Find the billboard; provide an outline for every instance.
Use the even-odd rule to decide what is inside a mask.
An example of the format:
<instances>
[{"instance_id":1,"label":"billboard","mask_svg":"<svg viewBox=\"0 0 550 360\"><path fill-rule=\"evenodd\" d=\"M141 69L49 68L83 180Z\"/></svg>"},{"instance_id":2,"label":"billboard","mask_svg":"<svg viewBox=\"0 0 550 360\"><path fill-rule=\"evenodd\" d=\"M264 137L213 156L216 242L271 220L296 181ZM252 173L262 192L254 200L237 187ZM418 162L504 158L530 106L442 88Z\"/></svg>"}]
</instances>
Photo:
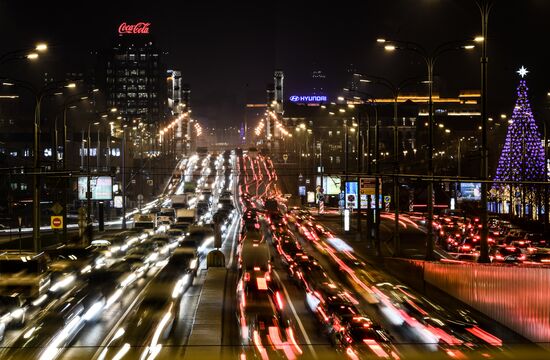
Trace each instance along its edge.
<instances>
[{"instance_id":1,"label":"billboard","mask_svg":"<svg viewBox=\"0 0 550 360\"><path fill-rule=\"evenodd\" d=\"M460 188L458 196L458 200L462 200L471 201L481 200L481 183L460 183Z\"/></svg>"},{"instance_id":2,"label":"billboard","mask_svg":"<svg viewBox=\"0 0 550 360\"><path fill-rule=\"evenodd\" d=\"M92 195L91 198L93 200L111 200L113 196L112 193L113 184L112 183L112 178L109 176L90 176L90 186ZM87 200L86 194L87 190L87 177L82 177L82 176L78 178L78 200Z\"/></svg>"},{"instance_id":3,"label":"billboard","mask_svg":"<svg viewBox=\"0 0 550 360\"><path fill-rule=\"evenodd\" d=\"M340 193L341 191L340 186L341 188L341 181L339 176L323 176L322 179L322 185L321 182L321 177L317 175L316 180L316 184L317 186L321 186L323 189L323 193L326 195L336 195Z\"/></svg>"}]
</instances>

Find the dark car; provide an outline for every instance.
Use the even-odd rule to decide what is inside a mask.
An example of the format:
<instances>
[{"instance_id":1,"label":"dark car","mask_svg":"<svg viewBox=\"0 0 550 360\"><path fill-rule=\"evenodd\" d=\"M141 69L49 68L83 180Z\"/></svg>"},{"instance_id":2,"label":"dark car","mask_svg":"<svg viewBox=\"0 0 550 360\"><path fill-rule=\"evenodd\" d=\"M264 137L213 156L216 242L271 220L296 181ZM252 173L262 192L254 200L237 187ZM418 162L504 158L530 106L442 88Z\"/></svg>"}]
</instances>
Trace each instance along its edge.
<instances>
[{"instance_id":1,"label":"dark car","mask_svg":"<svg viewBox=\"0 0 550 360\"><path fill-rule=\"evenodd\" d=\"M518 263L522 262L526 259L526 255L522 252L520 248L513 246L499 246L497 247L493 247L490 252L490 257L492 262L514 263Z\"/></svg>"},{"instance_id":2,"label":"dark car","mask_svg":"<svg viewBox=\"0 0 550 360\"><path fill-rule=\"evenodd\" d=\"M282 260L286 265L290 265L298 255L302 255L303 251L299 243L288 237L282 237L276 247L280 255L282 255Z\"/></svg>"}]
</instances>

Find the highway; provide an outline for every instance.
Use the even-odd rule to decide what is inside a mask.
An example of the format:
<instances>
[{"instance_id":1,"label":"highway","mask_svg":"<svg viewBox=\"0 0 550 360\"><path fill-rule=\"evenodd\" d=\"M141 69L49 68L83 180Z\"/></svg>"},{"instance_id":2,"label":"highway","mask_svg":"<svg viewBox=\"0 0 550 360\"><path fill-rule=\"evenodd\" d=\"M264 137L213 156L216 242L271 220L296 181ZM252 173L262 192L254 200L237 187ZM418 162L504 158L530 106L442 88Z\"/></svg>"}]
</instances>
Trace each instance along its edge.
<instances>
[{"instance_id":1,"label":"highway","mask_svg":"<svg viewBox=\"0 0 550 360\"><path fill-rule=\"evenodd\" d=\"M121 254L120 246L93 250L102 260L80 269L80 273L64 272L56 278L48 292L28 307L26 326L6 330L1 359L34 358L42 360L65 359L161 359L186 358L189 338L210 315L203 312L199 318L197 312L207 297L204 292L208 273L207 254L214 249L217 228L221 237L220 249L225 259L223 277L216 289L206 288L221 304L221 329L212 328L201 336L218 334L222 357L230 359L307 358L317 359L345 357L355 359L367 357L398 358L466 358L479 355L488 358L514 355L513 343L528 344L524 339L459 304L450 304L414 291L370 261L371 249L363 243L341 233L338 216L314 217L306 211L289 208L275 166L269 157L251 152L243 154L226 152L222 155L196 154L181 161L164 193L142 210L155 212L169 206L174 197L188 194L186 207L196 214L195 222L172 241L166 227L159 226L152 232L140 230L119 235L126 240ZM424 234L424 229L405 216L399 221L404 236ZM390 231L391 218L383 216L383 233ZM199 335L193 346L200 348L202 343ZM171 226L176 230L180 220L174 220Z\"/></svg>"}]
</instances>

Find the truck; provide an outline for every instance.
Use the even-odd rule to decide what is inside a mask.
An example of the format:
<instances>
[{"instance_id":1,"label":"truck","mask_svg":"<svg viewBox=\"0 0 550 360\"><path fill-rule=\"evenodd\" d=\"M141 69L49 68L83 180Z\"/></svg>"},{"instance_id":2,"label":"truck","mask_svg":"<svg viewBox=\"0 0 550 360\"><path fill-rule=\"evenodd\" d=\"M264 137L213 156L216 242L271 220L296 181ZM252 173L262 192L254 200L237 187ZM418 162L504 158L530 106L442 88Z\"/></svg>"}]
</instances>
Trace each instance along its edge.
<instances>
[{"instance_id":1,"label":"truck","mask_svg":"<svg viewBox=\"0 0 550 360\"><path fill-rule=\"evenodd\" d=\"M157 227L156 217L155 214L135 214L134 217L134 228L141 228L143 229L153 235Z\"/></svg>"},{"instance_id":2,"label":"truck","mask_svg":"<svg viewBox=\"0 0 550 360\"><path fill-rule=\"evenodd\" d=\"M51 279L48 269L48 259L46 253L12 252L7 251L0 254L0 295L6 295L10 296L15 293L19 294L27 299L35 299L47 293L50 287Z\"/></svg>"},{"instance_id":3,"label":"truck","mask_svg":"<svg viewBox=\"0 0 550 360\"><path fill-rule=\"evenodd\" d=\"M184 184L184 192L187 193L195 193L196 191L196 182L188 181L187 180Z\"/></svg>"},{"instance_id":4,"label":"truck","mask_svg":"<svg viewBox=\"0 0 550 360\"><path fill-rule=\"evenodd\" d=\"M176 210L176 221L172 228L180 229L186 231L197 219L197 209L188 209L180 208Z\"/></svg>"},{"instance_id":5,"label":"truck","mask_svg":"<svg viewBox=\"0 0 550 360\"><path fill-rule=\"evenodd\" d=\"M171 208L161 208L159 212L157 214L157 224L160 225L170 225L175 221L176 215L175 209Z\"/></svg>"},{"instance_id":6,"label":"truck","mask_svg":"<svg viewBox=\"0 0 550 360\"><path fill-rule=\"evenodd\" d=\"M187 207L188 197L186 194L174 194L176 195L172 195L171 198L172 208L176 209L181 208Z\"/></svg>"}]
</instances>

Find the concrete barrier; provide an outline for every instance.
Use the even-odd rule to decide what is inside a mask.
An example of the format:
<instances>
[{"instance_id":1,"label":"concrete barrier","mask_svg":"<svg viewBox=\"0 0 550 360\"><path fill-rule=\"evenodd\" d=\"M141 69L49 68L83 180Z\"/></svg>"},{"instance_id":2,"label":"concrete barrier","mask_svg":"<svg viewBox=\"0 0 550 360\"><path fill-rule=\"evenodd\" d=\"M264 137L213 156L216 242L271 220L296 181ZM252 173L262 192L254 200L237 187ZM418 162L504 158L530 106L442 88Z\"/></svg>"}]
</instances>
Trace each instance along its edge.
<instances>
[{"instance_id":1,"label":"concrete barrier","mask_svg":"<svg viewBox=\"0 0 550 360\"><path fill-rule=\"evenodd\" d=\"M188 360L205 359L217 359L222 357L223 308L225 284L227 271L226 268L212 267L208 271L201 293L197 309L193 326L187 344L184 359Z\"/></svg>"},{"instance_id":2,"label":"concrete barrier","mask_svg":"<svg viewBox=\"0 0 550 360\"><path fill-rule=\"evenodd\" d=\"M521 266L467 263L445 263L425 262L424 267L424 280L430 284L513 330L519 334L536 343L543 344L550 344L550 268L535 266L531 267Z\"/></svg>"},{"instance_id":3,"label":"concrete barrier","mask_svg":"<svg viewBox=\"0 0 550 360\"><path fill-rule=\"evenodd\" d=\"M424 292L441 291L447 294L505 326L529 340L547 347L550 342L550 267L525 265L519 266L503 264L481 264L456 261L428 262L421 260L415 260L395 258L386 258L384 262L386 269L393 275L411 287Z\"/></svg>"}]
</instances>

